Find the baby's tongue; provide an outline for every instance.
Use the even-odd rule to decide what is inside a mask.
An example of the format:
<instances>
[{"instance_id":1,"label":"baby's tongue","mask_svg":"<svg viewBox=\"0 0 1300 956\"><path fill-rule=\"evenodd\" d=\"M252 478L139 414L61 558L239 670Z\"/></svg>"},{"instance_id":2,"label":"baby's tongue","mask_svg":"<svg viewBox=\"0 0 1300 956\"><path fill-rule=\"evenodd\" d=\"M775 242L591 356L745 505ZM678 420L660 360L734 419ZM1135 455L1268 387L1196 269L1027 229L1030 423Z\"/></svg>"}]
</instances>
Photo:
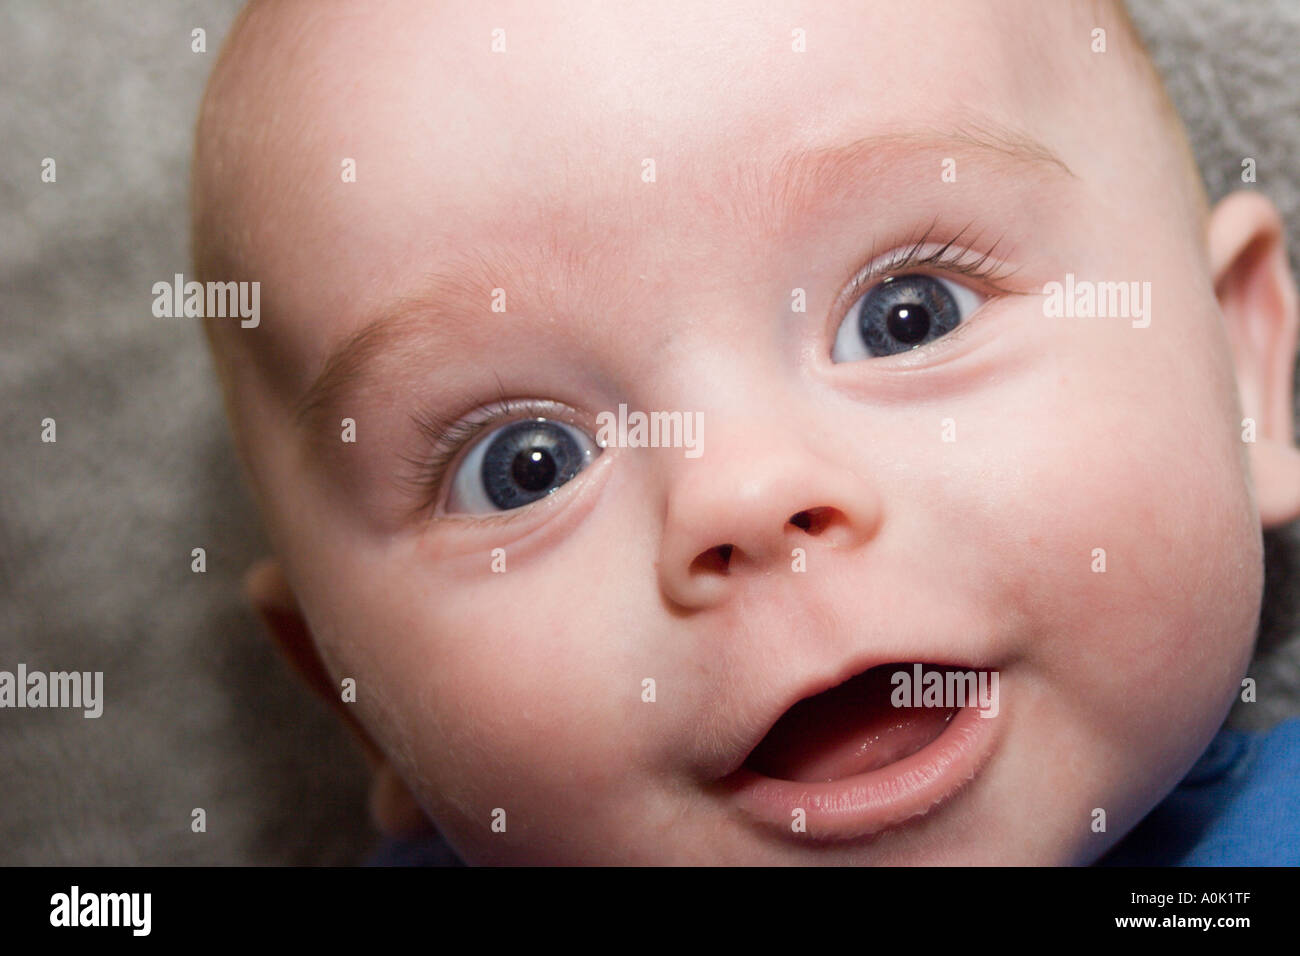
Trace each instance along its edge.
<instances>
[{"instance_id":1,"label":"baby's tongue","mask_svg":"<svg viewBox=\"0 0 1300 956\"><path fill-rule=\"evenodd\" d=\"M939 737L955 709L891 706L890 695L894 688L889 677L898 670L912 671L912 664L890 664L871 669L830 690L799 702L786 712L744 763L747 768L772 778L804 782L825 782L868 772L905 758Z\"/></svg>"}]
</instances>

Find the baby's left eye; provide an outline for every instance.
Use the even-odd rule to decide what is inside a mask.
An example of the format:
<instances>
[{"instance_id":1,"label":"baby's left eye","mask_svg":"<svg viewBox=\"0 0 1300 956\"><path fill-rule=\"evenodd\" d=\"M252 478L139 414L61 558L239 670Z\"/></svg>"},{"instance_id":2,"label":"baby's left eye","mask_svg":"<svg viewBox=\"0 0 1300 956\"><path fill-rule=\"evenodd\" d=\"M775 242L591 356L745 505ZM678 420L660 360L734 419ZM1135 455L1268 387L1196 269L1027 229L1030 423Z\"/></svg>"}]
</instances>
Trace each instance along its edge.
<instances>
[{"instance_id":1,"label":"baby's left eye","mask_svg":"<svg viewBox=\"0 0 1300 956\"><path fill-rule=\"evenodd\" d=\"M985 297L962 285L930 275L917 273L884 278L863 295L848 311L837 333L831 356L836 363L897 354L923 345L952 331L981 305Z\"/></svg>"}]
</instances>

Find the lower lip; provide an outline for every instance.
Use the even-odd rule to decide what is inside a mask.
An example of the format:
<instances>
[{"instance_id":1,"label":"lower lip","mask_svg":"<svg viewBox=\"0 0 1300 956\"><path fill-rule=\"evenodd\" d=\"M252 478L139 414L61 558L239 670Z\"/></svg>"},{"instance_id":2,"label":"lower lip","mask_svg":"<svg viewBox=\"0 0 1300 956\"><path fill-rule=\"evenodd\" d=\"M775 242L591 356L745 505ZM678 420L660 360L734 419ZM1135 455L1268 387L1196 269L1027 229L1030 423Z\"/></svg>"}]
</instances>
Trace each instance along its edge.
<instances>
[{"instance_id":1,"label":"lower lip","mask_svg":"<svg viewBox=\"0 0 1300 956\"><path fill-rule=\"evenodd\" d=\"M995 742L994 719L981 717L979 709L968 707L959 710L935 740L907 758L872 771L825 783L779 780L742 768L731 776L732 796L743 813L795 840L823 839L844 840L872 835L928 814L947 802L977 775ZM797 810L804 810L805 831L793 829Z\"/></svg>"}]
</instances>

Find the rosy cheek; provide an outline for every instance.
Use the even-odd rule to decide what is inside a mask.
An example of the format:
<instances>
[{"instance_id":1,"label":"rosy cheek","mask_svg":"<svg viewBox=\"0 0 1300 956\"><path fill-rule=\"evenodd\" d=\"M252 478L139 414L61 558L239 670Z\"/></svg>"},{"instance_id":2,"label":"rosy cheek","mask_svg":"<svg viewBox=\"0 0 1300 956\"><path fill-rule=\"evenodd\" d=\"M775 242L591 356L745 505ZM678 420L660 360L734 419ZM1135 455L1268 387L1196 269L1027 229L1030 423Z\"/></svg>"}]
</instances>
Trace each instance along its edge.
<instances>
[{"instance_id":1,"label":"rosy cheek","mask_svg":"<svg viewBox=\"0 0 1300 956\"><path fill-rule=\"evenodd\" d=\"M1042 660L1057 682L1098 718L1109 719L1157 712L1183 694L1219 700L1249 641L1258 576L1239 557L1256 547L1238 473L1230 466L1235 449L1210 447L1218 439L1187 432L1176 425L1188 411L1163 405L1160 398L1141 407L1092 401L1089 415L1070 417L1068 445L1058 440L1058 454L1035 461L1029 483L1039 507L1029 520L1042 543L1037 552L1042 562L1017 570L1029 584L1031 600L1054 626L1043 637Z\"/></svg>"}]
</instances>

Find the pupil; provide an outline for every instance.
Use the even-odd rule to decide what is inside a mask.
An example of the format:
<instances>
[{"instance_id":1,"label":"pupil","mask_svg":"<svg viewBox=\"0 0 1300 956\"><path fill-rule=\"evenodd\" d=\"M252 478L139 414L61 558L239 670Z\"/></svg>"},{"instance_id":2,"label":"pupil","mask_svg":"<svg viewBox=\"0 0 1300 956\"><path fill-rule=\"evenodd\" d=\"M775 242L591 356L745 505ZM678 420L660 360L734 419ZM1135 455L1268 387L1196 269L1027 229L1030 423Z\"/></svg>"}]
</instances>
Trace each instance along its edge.
<instances>
[{"instance_id":1,"label":"pupil","mask_svg":"<svg viewBox=\"0 0 1300 956\"><path fill-rule=\"evenodd\" d=\"M550 453L541 449L535 448L519 452L514 458L511 468L513 478L520 487L529 492L541 491L548 487L554 479L557 471L556 464Z\"/></svg>"},{"instance_id":2,"label":"pupil","mask_svg":"<svg viewBox=\"0 0 1300 956\"><path fill-rule=\"evenodd\" d=\"M931 319L929 311L923 306L913 303L900 303L891 308L886 322L889 333L900 341L911 344L922 341L930 331Z\"/></svg>"}]
</instances>

